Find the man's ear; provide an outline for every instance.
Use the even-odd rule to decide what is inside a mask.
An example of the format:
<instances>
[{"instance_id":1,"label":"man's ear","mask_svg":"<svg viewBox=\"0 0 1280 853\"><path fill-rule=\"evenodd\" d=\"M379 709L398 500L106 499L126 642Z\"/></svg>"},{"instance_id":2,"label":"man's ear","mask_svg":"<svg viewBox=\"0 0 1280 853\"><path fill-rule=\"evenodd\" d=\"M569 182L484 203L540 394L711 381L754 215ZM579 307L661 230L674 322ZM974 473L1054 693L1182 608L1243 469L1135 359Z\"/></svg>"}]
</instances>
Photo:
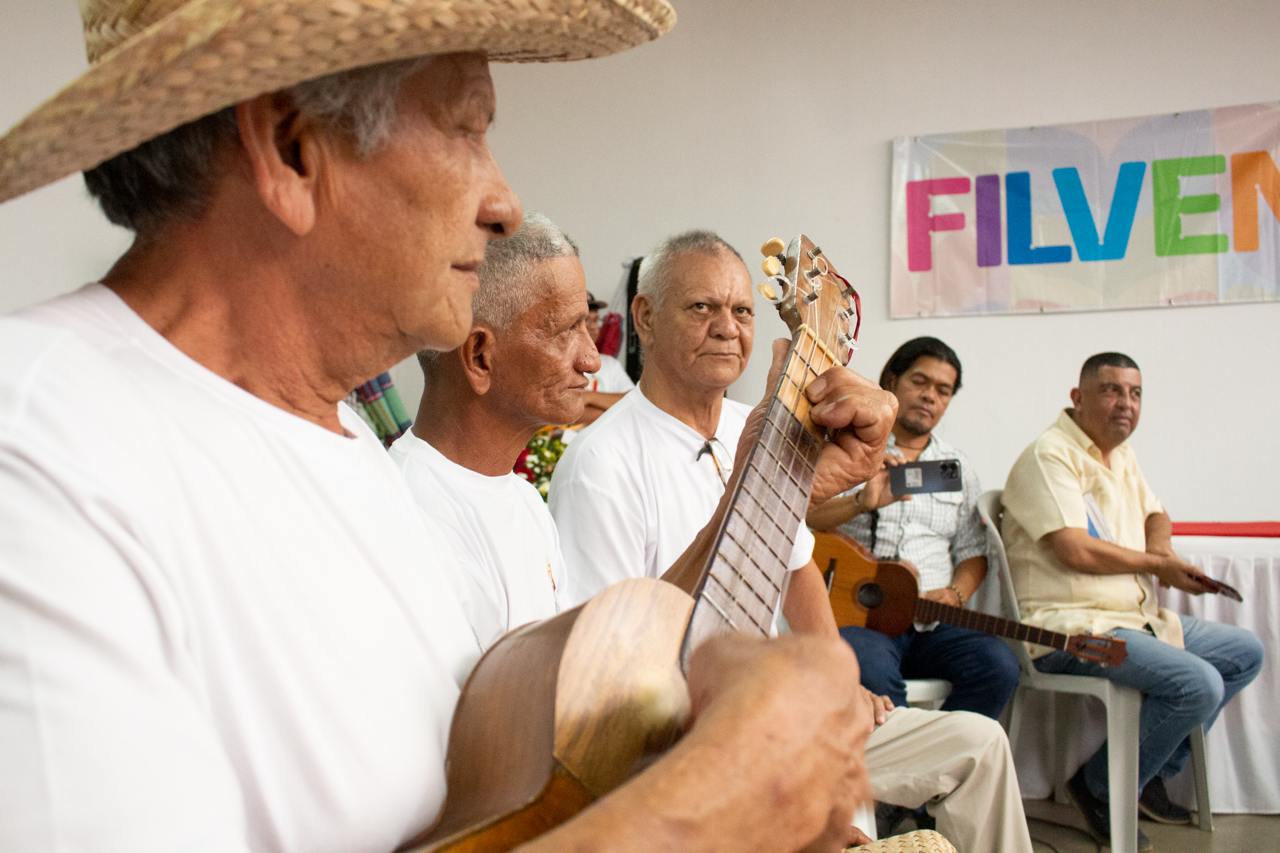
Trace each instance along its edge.
<instances>
[{"instance_id":1,"label":"man's ear","mask_svg":"<svg viewBox=\"0 0 1280 853\"><path fill-rule=\"evenodd\" d=\"M282 224L296 235L303 236L313 228L316 220L318 175L327 154L326 143L316 122L299 112L288 97L281 93L269 93L239 104L235 108L237 128L252 174L254 186L263 204Z\"/></svg>"},{"instance_id":2,"label":"man's ear","mask_svg":"<svg viewBox=\"0 0 1280 853\"><path fill-rule=\"evenodd\" d=\"M647 348L652 344L653 335L654 306L647 295L637 294L633 300L631 308L632 319L636 333L642 345Z\"/></svg>"},{"instance_id":3,"label":"man's ear","mask_svg":"<svg viewBox=\"0 0 1280 853\"><path fill-rule=\"evenodd\" d=\"M1072 388L1070 392L1070 397L1073 408L1079 409L1082 398L1082 394L1079 388Z\"/></svg>"},{"instance_id":4,"label":"man's ear","mask_svg":"<svg viewBox=\"0 0 1280 853\"><path fill-rule=\"evenodd\" d=\"M496 344L496 337L491 330L483 326L475 326L471 331L457 352L465 376L474 393L478 396L485 395L492 385L492 373Z\"/></svg>"}]
</instances>

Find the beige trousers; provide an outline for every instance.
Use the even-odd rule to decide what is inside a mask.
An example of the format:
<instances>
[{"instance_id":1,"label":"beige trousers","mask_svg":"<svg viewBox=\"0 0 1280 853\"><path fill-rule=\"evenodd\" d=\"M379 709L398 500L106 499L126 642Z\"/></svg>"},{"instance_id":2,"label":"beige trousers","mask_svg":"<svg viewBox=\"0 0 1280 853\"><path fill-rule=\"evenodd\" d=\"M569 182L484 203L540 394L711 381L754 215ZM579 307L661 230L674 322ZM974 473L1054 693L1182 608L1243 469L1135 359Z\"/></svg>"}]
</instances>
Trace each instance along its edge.
<instances>
[{"instance_id":1,"label":"beige trousers","mask_svg":"<svg viewBox=\"0 0 1280 853\"><path fill-rule=\"evenodd\" d=\"M962 853L1030 853L1032 848L1011 753L1005 733L997 722L975 713L930 711L914 708L896 708L867 741L866 756L874 797L879 801L912 808L925 804L937 822L937 829Z\"/></svg>"}]
</instances>

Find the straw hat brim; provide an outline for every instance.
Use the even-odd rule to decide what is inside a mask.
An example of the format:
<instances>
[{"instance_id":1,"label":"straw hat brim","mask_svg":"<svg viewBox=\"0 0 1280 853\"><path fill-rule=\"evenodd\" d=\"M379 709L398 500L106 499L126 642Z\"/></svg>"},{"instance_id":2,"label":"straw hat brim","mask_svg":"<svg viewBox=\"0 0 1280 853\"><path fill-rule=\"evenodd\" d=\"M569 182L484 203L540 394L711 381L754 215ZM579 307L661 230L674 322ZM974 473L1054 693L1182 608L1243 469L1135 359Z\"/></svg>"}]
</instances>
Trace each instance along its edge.
<instances>
[{"instance_id":1,"label":"straw hat brim","mask_svg":"<svg viewBox=\"0 0 1280 853\"><path fill-rule=\"evenodd\" d=\"M0 138L0 203L78 171L89 169L175 127L249 98L342 70L434 53L483 51L493 61L562 61L605 56L656 38L674 26L675 12L664 0L192 0L106 54L85 73Z\"/></svg>"}]
</instances>

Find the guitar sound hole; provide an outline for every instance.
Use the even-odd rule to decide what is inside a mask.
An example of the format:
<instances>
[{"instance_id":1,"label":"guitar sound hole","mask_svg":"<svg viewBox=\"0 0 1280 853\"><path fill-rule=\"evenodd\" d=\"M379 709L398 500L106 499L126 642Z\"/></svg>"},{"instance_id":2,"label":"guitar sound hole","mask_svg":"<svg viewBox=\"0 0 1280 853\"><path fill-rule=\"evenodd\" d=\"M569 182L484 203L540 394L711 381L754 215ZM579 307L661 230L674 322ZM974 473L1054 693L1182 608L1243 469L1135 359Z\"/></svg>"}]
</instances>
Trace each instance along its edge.
<instances>
[{"instance_id":1,"label":"guitar sound hole","mask_svg":"<svg viewBox=\"0 0 1280 853\"><path fill-rule=\"evenodd\" d=\"M880 585L875 583L866 583L859 588L856 594L856 599L859 605L868 609L874 609L878 607L883 603L885 596L884 592Z\"/></svg>"}]
</instances>

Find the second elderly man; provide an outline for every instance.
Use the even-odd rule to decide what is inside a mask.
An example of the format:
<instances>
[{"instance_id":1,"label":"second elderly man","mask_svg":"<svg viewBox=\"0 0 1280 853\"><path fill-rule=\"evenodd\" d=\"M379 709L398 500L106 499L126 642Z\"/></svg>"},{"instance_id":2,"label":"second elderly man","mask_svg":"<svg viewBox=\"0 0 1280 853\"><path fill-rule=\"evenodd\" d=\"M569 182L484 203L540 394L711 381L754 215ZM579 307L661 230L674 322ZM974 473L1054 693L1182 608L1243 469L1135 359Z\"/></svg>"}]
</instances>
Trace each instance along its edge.
<instances>
[{"instance_id":1,"label":"second elderly man","mask_svg":"<svg viewBox=\"0 0 1280 853\"><path fill-rule=\"evenodd\" d=\"M569 602L584 601L614 581L636 576L659 577L692 540L719 503L734 466L734 454L749 408L725 397L727 388L742 375L751 353L754 329L753 300L748 272L736 250L713 233L696 231L671 237L647 257L642 267L633 317L644 351L644 369L638 386L571 444L553 475L550 499L572 575ZM899 708L876 716L882 723L866 744L867 765L876 799L911 808L930 803L940 831L965 851L1030 851L1030 842L1007 740L999 725L978 715ZM819 573L811 558L812 538L802 524L790 562L793 572L783 611L795 631L835 635L835 623Z\"/></svg>"}]
</instances>

